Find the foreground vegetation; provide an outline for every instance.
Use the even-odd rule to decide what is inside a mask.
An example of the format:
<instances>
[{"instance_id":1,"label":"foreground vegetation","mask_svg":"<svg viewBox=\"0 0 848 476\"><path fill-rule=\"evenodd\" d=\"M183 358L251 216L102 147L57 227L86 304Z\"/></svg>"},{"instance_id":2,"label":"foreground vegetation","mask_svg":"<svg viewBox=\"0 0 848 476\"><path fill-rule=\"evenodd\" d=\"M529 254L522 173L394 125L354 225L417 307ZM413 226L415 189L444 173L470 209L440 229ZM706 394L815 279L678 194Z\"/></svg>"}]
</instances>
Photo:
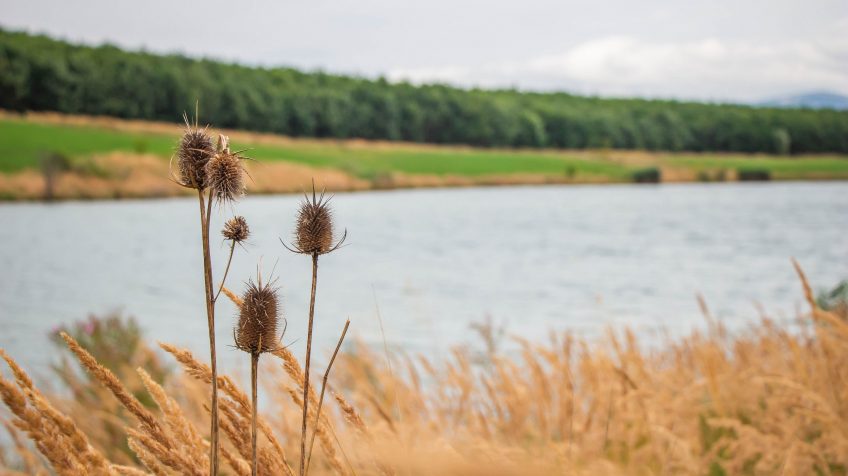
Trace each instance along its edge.
<instances>
[{"instance_id":1,"label":"foreground vegetation","mask_svg":"<svg viewBox=\"0 0 848 476\"><path fill-rule=\"evenodd\" d=\"M848 153L848 112L757 108L738 105L700 104L658 100L604 99L557 93L529 93L512 90L467 90L441 85L417 86L318 73L306 73L284 68L254 68L180 56L127 52L109 45L95 48L74 45L44 37L0 30L0 108L22 111L48 111L174 122L199 99L203 118L221 127L276 133L296 137L355 138L497 147L605 148L680 151L725 151L785 154L822 153Z\"/></svg>"},{"instance_id":2,"label":"foreground vegetation","mask_svg":"<svg viewBox=\"0 0 848 476\"><path fill-rule=\"evenodd\" d=\"M228 131L235 149L247 149L245 154L256 160L246 164L252 175L246 186L253 193L299 192L307 188L313 176L333 190L359 190L379 188L558 183L615 183L639 181L715 181L749 179L793 180L848 179L848 157L836 155L819 155L786 157L733 154L666 153L605 150L567 151L520 149L490 149L379 142L294 139L273 135ZM184 194L185 190L168 181L169 165L180 129L171 124L52 114L30 114L22 116L7 113L0 116L0 199L38 199L46 197L46 175L55 174L52 193L53 198L88 198L151 197ZM58 164L44 163L47 156L59 157Z\"/></svg>"},{"instance_id":3,"label":"foreground vegetation","mask_svg":"<svg viewBox=\"0 0 848 476\"><path fill-rule=\"evenodd\" d=\"M336 358L311 468L315 474L689 474L694 475L847 474L848 461L848 327L844 307L833 312L819 308L802 276L811 312L801 318L799 330L790 332L766 318L743 335L731 335L704 309L709 328L650 351L630 331L612 332L601 342L586 342L567 333L553 333L548 343L502 342L492 326L479 327L487 350L475 353L466 346L443 358L375 352L363 345L352 345ZM69 359L57 369L72 393L43 394L11 357L3 354L13 373L0 379L0 393L12 413L7 428L15 441L0 462L7 474L47 474L51 467L59 474L207 474L209 469L207 424L210 368L185 350L162 343L167 359L151 351L135 329L110 319L87 321L64 329L72 356L79 357L90 373L82 375ZM294 355L282 348L261 369L268 396L260 419L259 474L296 474L303 372ZM223 474L250 475L249 397L232 376L220 376Z\"/></svg>"}]
</instances>

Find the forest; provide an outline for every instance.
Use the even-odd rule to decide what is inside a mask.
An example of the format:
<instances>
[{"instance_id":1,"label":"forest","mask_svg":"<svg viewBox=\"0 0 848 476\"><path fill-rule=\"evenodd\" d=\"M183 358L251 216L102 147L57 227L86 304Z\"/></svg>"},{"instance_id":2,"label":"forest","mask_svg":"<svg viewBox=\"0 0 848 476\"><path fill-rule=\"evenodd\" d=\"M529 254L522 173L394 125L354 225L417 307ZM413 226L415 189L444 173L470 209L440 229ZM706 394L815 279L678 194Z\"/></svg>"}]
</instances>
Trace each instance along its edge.
<instances>
[{"instance_id":1,"label":"forest","mask_svg":"<svg viewBox=\"0 0 848 476\"><path fill-rule=\"evenodd\" d=\"M12 111L54 111L63 113L175 122L199 103L201 121L222 127L275 133L294 137L347 138L496 147L585 149L600 148L671 151L768 153L773 154L848 153L848 111L765 108L732 104L709 104L666 100L618 99L579 96L561 92L529 92L510 89L495 90L465 89L442 84L413 85L408 83L296 70L284 67L260 68L174 54L166 55L126 51L111 45L94 47L77 45L43 36L0 30L0 108Z\"/></svg>"}]
</instances>

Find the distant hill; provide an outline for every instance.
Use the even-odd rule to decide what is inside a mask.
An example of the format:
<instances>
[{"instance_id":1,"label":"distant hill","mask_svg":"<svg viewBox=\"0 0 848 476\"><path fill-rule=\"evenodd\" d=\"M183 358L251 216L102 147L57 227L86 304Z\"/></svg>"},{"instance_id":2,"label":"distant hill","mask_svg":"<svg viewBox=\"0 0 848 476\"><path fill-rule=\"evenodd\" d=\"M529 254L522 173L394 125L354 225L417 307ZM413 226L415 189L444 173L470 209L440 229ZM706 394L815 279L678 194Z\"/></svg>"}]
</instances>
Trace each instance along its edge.
<instances>
[{"instance_id":1,"label":"distant hill","mask_svg":"<svg viewBox=\"0 0 848 476\"><path fill-rule=\"evenodd\" d=\"M848 96L826 91L818 91L773 98L763 102L758 105L770 107L793 108L828 109L839 110L848 110Z\"/></svg>"}]
</instances>

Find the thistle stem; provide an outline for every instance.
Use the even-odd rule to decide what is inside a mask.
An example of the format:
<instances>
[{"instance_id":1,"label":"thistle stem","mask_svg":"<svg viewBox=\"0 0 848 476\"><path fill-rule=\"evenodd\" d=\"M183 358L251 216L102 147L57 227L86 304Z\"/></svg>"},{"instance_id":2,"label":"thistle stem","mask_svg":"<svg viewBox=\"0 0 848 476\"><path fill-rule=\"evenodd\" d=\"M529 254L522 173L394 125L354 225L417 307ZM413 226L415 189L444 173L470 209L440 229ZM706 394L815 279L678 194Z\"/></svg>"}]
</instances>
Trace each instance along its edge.
<instances>
[{"instance_id":1,"label":"thistle stem","mask_svg":"<svg viewBox=\"0 0 848 476\"><path fill-rule=\"evenodd\" d=\"M311 461L311 457L317 430L319 424L325 391L332 366L343 342L351 320L348 319L345 324L342 332L323 377L322 385L318 402L318 407L316 412L315 423L310 439L309 446L309 450L307 456L305 471L308 473L309 466Z\"/></svg>"},{"instance_id":2,"label":"thistle stem","mask_svg":"<svg viewBox=\"0 0 848 476\"><path fill-rule=\"evenodd\" d=\"M214 310L213 287L209 241L209 227L212 197L208 196L205 204L202 190L198 190L201 222L201 235L203 252L205 293L210 349L210 354L212 378L210 446L210 476L216 476L218 472L218 442L219 438L218 421L217 375L215 336L214 323Z\"/></svg>"},{"instance_id":3,"label":"thistle stem","mask_svg":"<svg viewBox=\"0 0 848 476\"><path fill-rule=\"evenodd\" d=\"M319 253L315 252L312 255L312 282L308 324L307 345L305 363L305 372L303 390L303 400L302 423L300 462L299 472L300 476L305 476L306 438L310 381L310 368L314 312L316 292Z\"/></svg>"},{"instance_id":4,"label":"thistle stem","mask_svg":"<svg viewBox=\"0 0 848 476\"><path fill-rule=\"evenodd\" d=\"M252 455L251 476L257 476L257 415L258 411L257 386L257 372L259 356L258 352L251 353L251 379L252 401L251 437L252 451Z\"/></svg>"},{"instance_id":5,"label":"thistle stem","mask_svg":"<svg viewBox=\"0 0 848 476\"><path fill-rule=\"evenodd\" d=\"M213 304L218 301L217 300L224 287L225 283L231 264L235 246L237 242L232 241L228 259L224 274L223 275L220 286L217 292L212 300Z\"/></svg>"}]
</instances>

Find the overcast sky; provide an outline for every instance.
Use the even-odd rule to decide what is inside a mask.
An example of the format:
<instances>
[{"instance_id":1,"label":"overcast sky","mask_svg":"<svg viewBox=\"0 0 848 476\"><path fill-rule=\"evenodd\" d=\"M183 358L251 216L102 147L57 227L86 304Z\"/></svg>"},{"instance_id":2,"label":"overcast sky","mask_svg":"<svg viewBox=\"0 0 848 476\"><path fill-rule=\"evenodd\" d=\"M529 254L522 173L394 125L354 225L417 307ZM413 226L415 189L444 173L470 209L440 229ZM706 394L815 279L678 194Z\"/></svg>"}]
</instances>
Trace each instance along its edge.
<instances>
[{"instance_id":1,"label":"overcast sky","mask_svg":"<svg viewBox=\"0 0 848 476\"><path fill-rule=\"evenodd\" d=\"M281 65L417 82L447 82L463 86L510 87L539 90L561 90L602 95L748 101L813 90L829 90L848 95L848 0L432 0L268 0L243 2L208 0L201 2L154 0L134 1L112 0L0 0L0 25L95 44L108 41L127 48L208 56L250 64Z\"/></svg>"}]
</instances>

